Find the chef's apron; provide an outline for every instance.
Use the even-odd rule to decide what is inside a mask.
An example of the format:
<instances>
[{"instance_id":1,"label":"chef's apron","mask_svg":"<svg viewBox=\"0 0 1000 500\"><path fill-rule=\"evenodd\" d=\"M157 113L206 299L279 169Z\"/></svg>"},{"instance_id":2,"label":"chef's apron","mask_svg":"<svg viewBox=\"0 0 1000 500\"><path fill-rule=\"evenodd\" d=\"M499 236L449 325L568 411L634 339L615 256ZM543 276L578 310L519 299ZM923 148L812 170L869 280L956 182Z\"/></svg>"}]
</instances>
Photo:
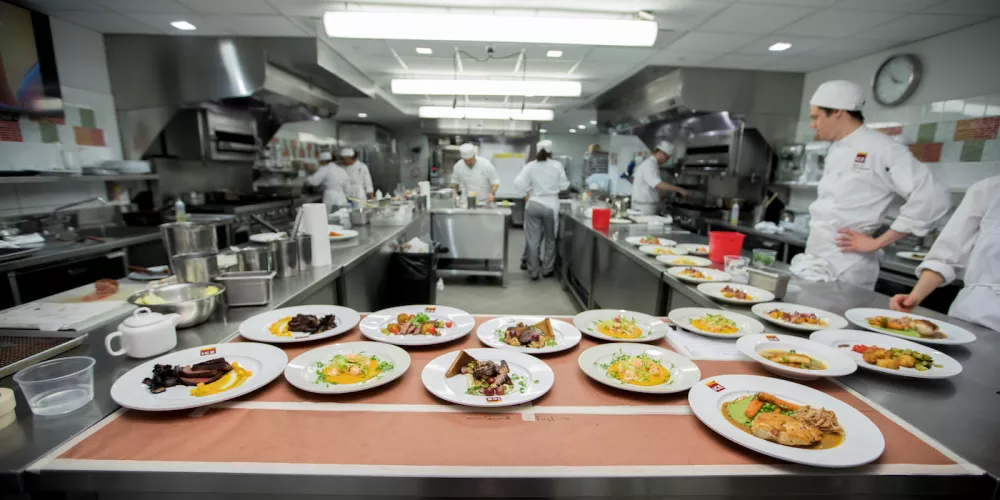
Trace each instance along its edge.
<instances>
[{"instance_id":1,"label":"chef's apron","mask_svg":"<svg viewBox=\"0 0 1000 500\"><path fill-rule=\"evenodd\" d=\"M637 203L633 201L630 207L631 209L639 212L639 215L656 215L656 210L658 203Z\"/></svg>"},{"instance_id":2,"label":"chef's apron","mask_svg":"<svg viewBox=\"0 0 1000 500\"><path fill-rule=\"evenodd\" d=\"M980 222L980 228L969 260L969 264L964 276L965 286L958 294L950 308L949 315L987 327L1000 333L1000 197L993 196L986 212Z\"/></svg>"},{"instance_id":3,"label":"chef's apron","mask_svg":"<svg viewBox=\"0 0 1000 500\"><path fill-rule=\"evenodd\" d=\"M558 194L552 194L540 195L532 194L529 203L532 202L538 203L553 211L555 222L554 226L555 228L555 233L558 237L559 231L559 214L560 204Z\"/></svg>"}]
</instances>

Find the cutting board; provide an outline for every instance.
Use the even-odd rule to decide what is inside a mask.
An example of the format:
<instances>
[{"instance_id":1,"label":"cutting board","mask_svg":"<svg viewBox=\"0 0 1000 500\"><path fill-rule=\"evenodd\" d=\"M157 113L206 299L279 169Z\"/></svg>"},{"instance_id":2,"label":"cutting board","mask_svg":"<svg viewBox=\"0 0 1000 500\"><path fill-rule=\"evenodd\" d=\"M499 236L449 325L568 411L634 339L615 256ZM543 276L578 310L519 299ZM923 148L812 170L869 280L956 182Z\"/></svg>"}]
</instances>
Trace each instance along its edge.
<instances>
[{"instance_id":1,"label":"cutting board","mask_svg":"<svg viewBox=\"0 0 1000 500\"><path fill-rule=\"evenodd\" d=\"M104 302L115 301L124 301L131 295L145 288L145 284L121 280L119 283L119 289L115 294L109 295L97 300L91 301L84 301L83 298L96 292L94 284L90 284L56 294L41 300L45 302L68 303Z\"/></svg>"}]
</instances>

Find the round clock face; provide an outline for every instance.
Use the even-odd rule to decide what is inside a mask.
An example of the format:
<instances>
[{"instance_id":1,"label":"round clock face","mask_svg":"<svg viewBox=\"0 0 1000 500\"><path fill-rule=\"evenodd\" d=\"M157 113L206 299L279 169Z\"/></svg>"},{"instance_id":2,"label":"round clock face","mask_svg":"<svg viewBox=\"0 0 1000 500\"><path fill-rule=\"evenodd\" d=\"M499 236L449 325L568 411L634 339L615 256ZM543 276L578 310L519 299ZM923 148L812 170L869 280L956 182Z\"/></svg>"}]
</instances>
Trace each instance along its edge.
<instances>
[{"instance_id":1,"label":"round clock face","mask_svg":"<svg viewBox=\"0 0 1000 500\"><path fill-rule=\"evenodd\" d=\"M910 97L915 91L919 83L921 72L921 66L919 60L911 55L897 55L891 57L883 63L876 73L873 84L873 93L877 102L886 106L892 106L900 104Z\"/></svg>"}]
</instances>

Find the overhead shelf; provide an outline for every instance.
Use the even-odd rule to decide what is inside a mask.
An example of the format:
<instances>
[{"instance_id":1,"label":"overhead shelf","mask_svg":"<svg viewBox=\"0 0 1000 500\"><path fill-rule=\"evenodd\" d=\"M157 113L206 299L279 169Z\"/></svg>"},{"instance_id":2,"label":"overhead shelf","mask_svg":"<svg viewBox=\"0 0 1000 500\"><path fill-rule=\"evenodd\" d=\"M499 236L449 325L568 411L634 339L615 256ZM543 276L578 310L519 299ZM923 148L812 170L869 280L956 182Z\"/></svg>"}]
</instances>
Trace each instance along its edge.
<instances>
[{"instance_id":1,"label":"overhead shelf","mask_svg":"<svg viewBox=\"0 0 1000 500\"><path fill-rule=\"evenodd\" d=\"M45 175L23 176L0 176L0 184L23 184L46 183L73 182L95 182L99 181L110 182L141 181L155 181L159 179L159 174L121 174L119 175Z\"/></svg>"}]
</instances>

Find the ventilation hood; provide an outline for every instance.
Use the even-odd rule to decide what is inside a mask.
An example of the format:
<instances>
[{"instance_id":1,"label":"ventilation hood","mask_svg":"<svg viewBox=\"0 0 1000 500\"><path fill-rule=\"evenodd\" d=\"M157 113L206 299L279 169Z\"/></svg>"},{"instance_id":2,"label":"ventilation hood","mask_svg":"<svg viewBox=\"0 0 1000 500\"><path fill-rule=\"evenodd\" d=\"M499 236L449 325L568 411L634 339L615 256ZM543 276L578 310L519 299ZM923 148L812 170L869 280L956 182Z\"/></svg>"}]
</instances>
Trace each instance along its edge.
<instances>
[{"instance_id":1,"label":"ventilation hood","mask_svg":"<svg viewBox=\"0 0 1000 500\"><path fill-rule=\"evenodd\" d=\"M255 132L258 145L266 143L283 123L332 118L339 109L338 97L370 97L369 92L349 83L330 70L331 50L314 38L181 37L129 35L107 35L105 39L112 88L123 141L123 150L127 159L138 159L148 152L172 120L195 110L222 110L249 117L256 122Z\"/></svg>"}]
</instances>

